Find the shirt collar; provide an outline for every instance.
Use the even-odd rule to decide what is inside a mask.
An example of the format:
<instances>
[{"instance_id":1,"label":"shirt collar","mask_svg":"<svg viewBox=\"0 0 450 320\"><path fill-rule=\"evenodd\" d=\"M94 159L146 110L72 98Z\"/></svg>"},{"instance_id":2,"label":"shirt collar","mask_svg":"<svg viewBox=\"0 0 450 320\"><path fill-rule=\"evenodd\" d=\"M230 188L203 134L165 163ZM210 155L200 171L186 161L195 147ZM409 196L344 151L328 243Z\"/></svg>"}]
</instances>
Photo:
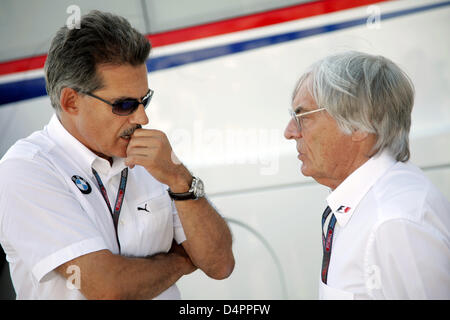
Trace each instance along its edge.
<instances>
[{"instance_id":1,"label":"shirt collar","mask_svg":"<svg viewBox=\"0 0 450 320\"><path fill-rule=\"evenodd\" d=\"M328 205L334 214L339 225L343 227L346 225L355 211L359 203L369 190L382 175L397 162L387 150L385 150L378 154L372 157L344 180L327 198Z\"/></svg>"},{"instance_id":2,"label":"shirt collar","mask_svg":"<svg viewBox=\"0 0 450 320\"><path fill-rule=\"evenodd\" d=\"M108 160L101 158L90 150L66 130L56 115L53 115L46 129L50 138L74 159L77 159L77 162L85 173L92 175L92 167L100 174L108 179L120 172L125 168L125 159L116 157L113 157L113 165L111 166Z\"/></svg>"}]
</instances>

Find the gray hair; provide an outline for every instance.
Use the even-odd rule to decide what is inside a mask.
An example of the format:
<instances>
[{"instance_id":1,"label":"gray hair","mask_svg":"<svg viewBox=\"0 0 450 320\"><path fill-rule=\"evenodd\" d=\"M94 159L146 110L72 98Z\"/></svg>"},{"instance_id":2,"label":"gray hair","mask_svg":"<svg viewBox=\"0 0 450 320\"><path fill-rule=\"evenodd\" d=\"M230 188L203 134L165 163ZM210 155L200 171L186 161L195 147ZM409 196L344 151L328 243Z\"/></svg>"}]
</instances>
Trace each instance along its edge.
<instances>
[{"instance_id":1,"label":"gray hair","mask_svg":"<svg viewBox=\"0 0 450 320\"><path fill-rule=\"evenodd\" d=\"M328 112L336 121L341 130L347 134L351 134L355 129L377 135L377 141L372 151L378 153L387 148L398 161L406 162L410 158L409 143L409 133L411 122L411 114L414 101L414 87L411 80L397 65L387 58L354 51L350 51L329 56L313 64L310 68L300 79L294 92L293 100L302 85L305 84L319 107L325 107Z\"/></svg>"},{"instance_id":2,"label":"gray hair","mask_svg":"<svg viewBox=\"0 0 450 320\"><path fill-rule=\"evenodd\" d=\"M103 81L96 72L96 66L100 64L129 64L135 66L144 64L149 55L151 46L147 38L132 27L125 18L109 13L94 10L81 18L79 29L70 29L65 26L59 29L52 41L44 68L45 72L46 88L53 107L58 115L61 111L60 100L61 89L68 87L83 92L90 92L103 88Z\"/></svg>"}]
</instances>

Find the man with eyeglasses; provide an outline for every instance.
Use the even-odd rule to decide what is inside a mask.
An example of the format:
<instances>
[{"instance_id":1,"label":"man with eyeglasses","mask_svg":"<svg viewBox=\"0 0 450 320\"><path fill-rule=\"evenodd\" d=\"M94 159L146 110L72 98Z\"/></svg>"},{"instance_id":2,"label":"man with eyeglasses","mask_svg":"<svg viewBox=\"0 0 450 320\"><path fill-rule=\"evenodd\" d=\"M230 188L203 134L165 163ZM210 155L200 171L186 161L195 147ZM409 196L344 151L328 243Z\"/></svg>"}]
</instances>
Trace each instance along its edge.
<instances>
[{"instance_id":1,"label":"man with eyeglasses","mask_svg":"<svg viewBox=\"0 0 450 320\"><path fill-rule=\"evenodd\" d=\"M53 39L45 65L46 85L55 114L45 129L17 142L0 161L0 239L10 265L12 280L18 299L180 299L180 293L176 286L177 280L199 268L212 278L223 279L230 275L234 267L234 259L231 246L231 235L227 225L205 197L202 180L192 175L174 156L169 142L164 132L141 128L149 122L145 109L149 104L154 92L149 89L145 62L150 52L150 43L123 18L107 13L94 11L82 17L80 29L61 28Z\"/></svg>"},{"instance_id":2,"label":"man with eyeglasses","mask_svg":"<svg viewBox=\"0 0 450 320\"><path fill-rule=\"evenodd\" d=\"M408 161L410 156L408 140L415 89L406 74L391 61L383 57L351 51L326 57L311 66L301 77L294 92L290 113L291 119L285 130L285 138L295 141L303 175L312 177L319 183L330 188L330 193L326 200L327 206L322 216L322 235L323 257L320 275L319 298L324 299L450 299L450 249L449 245L450 203L419 169Z\"/></svg>"}]
</instances>

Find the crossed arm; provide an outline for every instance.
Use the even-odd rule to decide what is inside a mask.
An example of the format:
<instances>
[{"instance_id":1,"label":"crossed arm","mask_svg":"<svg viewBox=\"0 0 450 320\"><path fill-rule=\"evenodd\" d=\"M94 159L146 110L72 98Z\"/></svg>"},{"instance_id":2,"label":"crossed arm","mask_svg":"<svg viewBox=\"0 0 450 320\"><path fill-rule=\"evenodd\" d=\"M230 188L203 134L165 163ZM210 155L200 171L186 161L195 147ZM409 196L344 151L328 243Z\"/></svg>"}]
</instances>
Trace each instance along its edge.
<instances>
[{"instance_id":1,"label":"crossed arm","mask_svg":"<svg viewBox=\"0 0 450 320\"><path fill-rule=\"evenodd\" d=\"M56 271L67 278L71 275L66 272L71 265L77 265L80 269L80 290L87 299L152 299L174 284L177 280L199 268L212 278L221 279L228 277L234 268L234 260L231 248L231 235L225 222L205 199L177 202L177 207L187 239L181 246L174 242L170 251L143 258L130 258L113 254L108 250L103 250L87 254L74 259L58 267Z\"/></svg>"}]
</instances>

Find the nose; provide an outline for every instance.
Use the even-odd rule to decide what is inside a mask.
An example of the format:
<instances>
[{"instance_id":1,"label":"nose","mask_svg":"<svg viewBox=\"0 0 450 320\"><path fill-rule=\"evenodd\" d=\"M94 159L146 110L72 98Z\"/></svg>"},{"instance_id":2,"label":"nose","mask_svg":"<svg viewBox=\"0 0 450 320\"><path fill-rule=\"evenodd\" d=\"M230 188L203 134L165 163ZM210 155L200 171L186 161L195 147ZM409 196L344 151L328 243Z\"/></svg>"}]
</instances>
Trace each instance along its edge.
<instances>
[{"instance_id":1,"label":"nose","mask_svg":"<svg viewBox=\"0 0 450 320\"><path fill-rule=\"evenodd\" d=\"M149 123L149 120L144 107L142 104L140 104L137 110L130 115L130 122L134 124L145 125Z\"/></svg>"},{"instance_id":2,"label":"nose","mask_svg":"<svg viewBox=\"0 0 450 320\"><path fill-rule=\"evenodd\" d=\"M288 123L285 129L284 133L284 137L289 140L292 139L298 139L302 137L301 132L298 128L297 124L294 119L291 119Z\"/></svg>"}]
</instances>

